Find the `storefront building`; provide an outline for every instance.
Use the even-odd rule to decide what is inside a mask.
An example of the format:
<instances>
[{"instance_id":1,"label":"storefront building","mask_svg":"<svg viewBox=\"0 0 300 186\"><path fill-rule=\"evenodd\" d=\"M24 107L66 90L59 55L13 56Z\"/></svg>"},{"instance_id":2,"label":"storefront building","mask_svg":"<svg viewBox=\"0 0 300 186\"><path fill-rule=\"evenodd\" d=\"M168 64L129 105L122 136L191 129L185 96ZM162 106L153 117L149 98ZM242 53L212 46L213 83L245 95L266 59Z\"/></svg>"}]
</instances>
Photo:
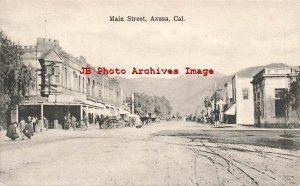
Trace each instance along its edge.
<instances>
[{"instance_id":1,"label":"storefront building","mask_svg":"<svg viewBox=\"0 0 300 186\"><path fill-rule=\"evenodd\" d=\"M95 122L96 115L108 115L117 114L122 102L122 91L118 81L103 74L98 74L95 68L88 64L85 58L81 56L77 58L62 50L57 40L53 40L42 38L38 38L35 46L23 46L24 52L23 58L26 65L30 65L35 68L37 73L36 80L36 86L28 90L28 98L12 112L12 121L20 121L22 117L24 120L29 116L37 117L42 123L45 116L49 122L50 128L59 128L64 119L65 115L70 114L76 117L77 121L82 120L86 115L91 123ZM80 74L81 67L91 67L91 74Z\"/></svg>"},{"instance_id":2,"label":"storefront building","mask_svg":"<svg viewBox=\"0 0 300 186\"><path fill-rule=\"evenodd\" d=\"M290 67L288 68L266 68L262 70L254 76L252 81L253 87L254 101L255 109L254 107L255 119L255 125L263 127L272 127L280 125L285 124L286 119L290 122L297 122L299 119L296 112L289 108L288 119L285 115L285 105L284 101L281 97L281 95L284 91L288 91L290 87L290 84L297 75L299 73L300 67Z\"/></svg>"},{"instance_id":3,"label":"storefront building","mask_svg":"<svg viewBox=\"0 0 300 186\"><path fill-rule=\"evenodd\" d=\"M251 82L252 78L244 77L239 77L238 75L234 75L231 82L227 82L225 85L226 93L226 111L224 112L225 122L228 123L232 123L246 125L253 125L254 123L254 115L253 108L254 110L253 95L253 88Z\"/></svg>"}]
</instances>

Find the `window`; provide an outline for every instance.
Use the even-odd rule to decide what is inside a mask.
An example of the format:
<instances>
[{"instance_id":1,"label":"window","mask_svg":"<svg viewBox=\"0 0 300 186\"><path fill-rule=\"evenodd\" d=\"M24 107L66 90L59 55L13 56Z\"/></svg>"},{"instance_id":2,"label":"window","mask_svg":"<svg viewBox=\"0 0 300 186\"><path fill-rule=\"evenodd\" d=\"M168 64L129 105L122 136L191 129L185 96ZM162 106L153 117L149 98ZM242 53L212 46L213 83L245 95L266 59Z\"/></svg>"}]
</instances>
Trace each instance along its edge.
<instances>
[{"instance_id":1,"label":"window","mask_svg":"<svg viewBox=\"0 0 300 186\"><path fill-rule=\"evenodd\" d=\"M232 94L233 96L233 102L236 102L236 90L234 89Z\"/></svg>"},{"instance_id":2,"label":"window","mask_svg":"<svg viewBox=\"0 0 300 186\"><path fill-rule=\"evenodd\" d=\"M65 68L65 78L64 76L65 80L65 87L69 86L68 85L68 75L67 68Z\"/></svg>"},{"instance_id":3,"label":"window","mask_svg":"<svg viewBox=\"0 0 300 186\"><path fill-rule=\"evenodd\" d=\"M52 75L52 68L54 68L50 65L46 65L48 66L45 66L45 70L47 75Z\"/></svg>"},{"instance_id":4,"label":"window","mask_svg":"<svg viewBox=\"0 0 300 186\"><path fill-rule=\"evenodd\" d=\"M60 83L60 67L59 66L55 66L54 68L53 66L53 74L55 77L55 83L58 84Z\"/></svg>"},{"instance_id":5,"label":"window","mask_svg":"<svg viewBox=\"0 0 300 186\"><path fill-rule=\"evenodd\" d=\"M54 75L59 75L60 73L60 67L59 66L55 66L54 69Z\"/></svg>"},{"instance_id":6,"label":"window","mask_svg":"<svg viewBox=\"0 0 300 186\"><path fill-rule=\"evenodd\" d=\"M249 94L248 96L249 90L247 89L243 89L242 91L243 95L243 99L246 100L248 100L249 96Z\"/></svg>"},{"instance_id":7,"label":"window","mask_svg":"<svg viewBox=\"0 0 300 186\"><path fill-rule=\"evenodd\" d=\"M285 89L275 89L275 116L278 117L284 117L285 115L285 108L284 99L282 99L283 95L282 97L283 93L284 95Z\"/></svg>"}]
</instances>

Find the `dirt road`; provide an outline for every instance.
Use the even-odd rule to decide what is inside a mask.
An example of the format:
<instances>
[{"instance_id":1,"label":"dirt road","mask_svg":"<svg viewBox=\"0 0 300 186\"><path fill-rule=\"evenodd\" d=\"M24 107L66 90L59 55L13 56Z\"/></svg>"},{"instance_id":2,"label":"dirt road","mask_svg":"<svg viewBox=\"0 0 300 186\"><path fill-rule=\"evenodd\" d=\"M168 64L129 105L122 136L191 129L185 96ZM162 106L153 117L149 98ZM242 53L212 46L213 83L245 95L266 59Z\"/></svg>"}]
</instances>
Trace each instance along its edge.
<instances>
[{"instance_id":1,"label":"dirt road","mask_svg":"<svg viewBox=\"0 0 300 186\"><path fill-rule=\"evenodd\" d=\"M140 129L132 128L126 128L102 130L92 129L88 131L70 131L54 130L43 133L36 134L32 140L18 141L13 142L2 138L0 142L1 148L0 157L1 183L5 185L138 185L246 185L300 185L300 165L300 152L296 150L281 149L261 146L231 143L222 143L218 141L211 142L208 138L190 138L186 135L175 135L177 131L185 131L186 134L190 131L196 131L200 134L207 126L198 126L184 122L169 122L149 125ZM216 130L218 137L222 139L222 133L227 134L228 130L216 129L210 129L212 132ZM172 135L165 135L171 131Z\"/></svg>"}]
</instances>

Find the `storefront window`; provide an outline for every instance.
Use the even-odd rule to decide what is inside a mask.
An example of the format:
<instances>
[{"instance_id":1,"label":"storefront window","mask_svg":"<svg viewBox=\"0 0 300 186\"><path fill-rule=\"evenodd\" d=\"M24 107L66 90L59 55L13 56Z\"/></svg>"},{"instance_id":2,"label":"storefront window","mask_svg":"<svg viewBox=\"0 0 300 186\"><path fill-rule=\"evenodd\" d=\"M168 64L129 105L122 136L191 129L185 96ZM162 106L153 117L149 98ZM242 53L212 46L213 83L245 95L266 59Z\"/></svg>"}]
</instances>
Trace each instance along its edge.
<instances>
[{"instance_id":1,"label":"storefront window","mask_svg":"<svg viewBox=\"0 0 300 186\"><path fill-rule=\"evenodd\" d=\"M275 116L278 117L284 117L285 113L284 108L285 110L284 99L284 95L283 95L285 91L285 89L275 89Z\"/></svg>"}]
</instances>

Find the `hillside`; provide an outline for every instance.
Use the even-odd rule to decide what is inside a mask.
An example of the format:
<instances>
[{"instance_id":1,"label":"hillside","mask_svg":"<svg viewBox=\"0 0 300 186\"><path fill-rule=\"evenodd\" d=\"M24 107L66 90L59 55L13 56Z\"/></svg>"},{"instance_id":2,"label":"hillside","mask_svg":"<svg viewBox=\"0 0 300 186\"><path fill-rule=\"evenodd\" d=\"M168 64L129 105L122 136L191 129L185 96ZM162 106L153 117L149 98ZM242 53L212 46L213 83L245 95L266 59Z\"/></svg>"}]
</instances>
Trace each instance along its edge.
<instances>
[{"instance_id":1,"label":"hillside","mask_svg":"<svg viewBox=\"0 0 300 186\"><path fill-rule=\"evenodd\" d=\"M224 89L224 84L228 81L230 81L233 75L226 76L219 73L214 74L216 75L206 77L202 76L194 75L182 75L175 78L170 79L162 78L154 78L146 77L130 79L125 78L121 77L116 77L119 81L121 85L123 90L124 96L129 96L133 92L143 92L150 95L164 96L169 99L174 110L183 113L193 113L198 105L203 104L203 99L206 95L210 95L213 93L208 90L214 90L214 83L216 82L218 88ZM257 66L243 69L237 72L236 74L242 77L252 77L261 70L266 67L271 68L284 67L285 65L281 63L274 63L264 66Z\"/></svg>"}]
</instances>

